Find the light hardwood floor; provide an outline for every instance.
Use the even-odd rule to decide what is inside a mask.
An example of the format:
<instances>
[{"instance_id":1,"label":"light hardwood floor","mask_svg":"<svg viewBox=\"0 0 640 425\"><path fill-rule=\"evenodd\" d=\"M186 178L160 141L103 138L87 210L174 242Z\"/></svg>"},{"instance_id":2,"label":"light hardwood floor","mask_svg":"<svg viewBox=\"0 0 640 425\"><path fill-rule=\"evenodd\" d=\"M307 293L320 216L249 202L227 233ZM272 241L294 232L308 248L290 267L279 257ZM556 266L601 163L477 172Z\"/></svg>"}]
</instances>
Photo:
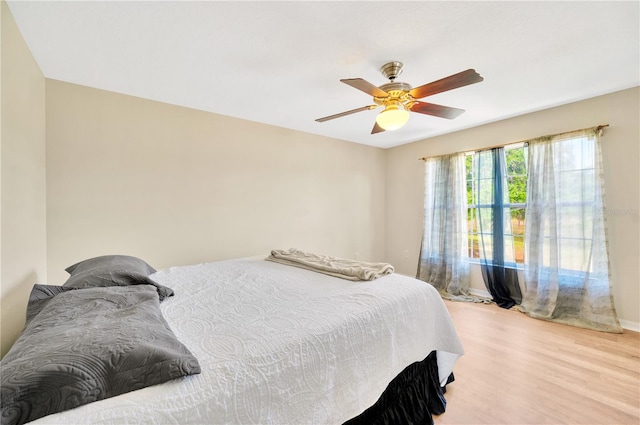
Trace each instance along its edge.
<instances>
[{"instance_id":1,"label":"light hardwood floor","mask_svg":"<svg viewBox=\"0 0 640 425\"><path fill-rule=\"evenodd\" d=\"M502 309L494 305L466 303L445 301L466 351L454 368L455 381L446 388L447 410L443 415L434 418L437 425L458 424L640 424L640 333L626 331L622 334L609 334L533 319L520 312Z\"/></svg>"}]
</instances>

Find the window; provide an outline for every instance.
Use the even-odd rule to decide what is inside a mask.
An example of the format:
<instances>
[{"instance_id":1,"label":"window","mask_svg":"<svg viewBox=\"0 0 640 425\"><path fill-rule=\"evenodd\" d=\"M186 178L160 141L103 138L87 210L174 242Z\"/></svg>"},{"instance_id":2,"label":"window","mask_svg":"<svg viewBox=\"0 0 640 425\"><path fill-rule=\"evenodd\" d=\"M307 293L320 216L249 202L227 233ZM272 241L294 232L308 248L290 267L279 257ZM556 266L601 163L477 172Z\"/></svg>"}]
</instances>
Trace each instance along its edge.
<instances>
[{"instance_id":1,"label":"window","mask_svg":"<svg viewBox=\"0 0 640 425\"><path fill-rule=\"evenodd\" d=\"M528 149L526 144L520 143L505 146L503 152L504 156L503 161L504 165L503 174L506 185L501 186L504 194L500 195L504 200L503 206L504 222L504 239L505 262L524 264L524 234L526 215L527 165L527 157ZM467 181L469 257L480 259L481 232L487 235L493 231L488 225L481 228L478 218L481 213L486 218L491 215L494 204L491 200L494 188L493 181L492 164L480 161L480 152L471 152L466 155L466 175ZM487 254L491 254L491 247L484 246Z\"/></svg>"},{"instance_id":2,"label":"window","mask_svg":"<svg viewBox=\"0 0 640 425\"><path fill-rule=\"evenodd\" d=\"M594 225L601 204L600 191L597 187L599 177L596 171L596 148L595 137L573 135L552 142L548 150L552 152L553 163L549 165L551 155L547 152L542 154L538 152L534 158L536 166L531 175L536 175L536 193L532 193L532 206L535 201L537 214L542 217L538 232L532 238L541 239L545 248L541 257L543 267L558 267L565 275L579 271L585 273L593 270L593 261L600 257L593 254ZM553 183L552 196L546 194L547 187ZM548 211L551 204L553 208L553 215ZM558 251L552 255L552 250Z\"/></svg>"}]
</instances>

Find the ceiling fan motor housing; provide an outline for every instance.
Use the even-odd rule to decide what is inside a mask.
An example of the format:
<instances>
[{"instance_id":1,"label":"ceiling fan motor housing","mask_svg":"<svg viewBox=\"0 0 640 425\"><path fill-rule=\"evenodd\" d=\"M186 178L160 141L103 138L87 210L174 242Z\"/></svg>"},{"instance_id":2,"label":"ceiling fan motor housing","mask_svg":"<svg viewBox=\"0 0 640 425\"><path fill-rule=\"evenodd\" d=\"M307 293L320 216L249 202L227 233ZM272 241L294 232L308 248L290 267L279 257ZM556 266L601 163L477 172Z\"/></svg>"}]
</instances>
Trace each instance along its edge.
<instances>
[{"instance_id":1,"label":"ceiling fan motor housing","mask_svg":"<svg viewBox=\"0 0 640 425\"><path fill-rule=\"evenodd\" d=\"M373 99L376 104L381 105L387 105L400 103L404 104L412 100L408 93L412 88L412 86L403 82L396 82L395 79L402 73L403 63L398 61L393 61L385 64L380 68L381 73L391 81L389 83L379 86L380 89L388 93L388 96L380 97L374 96Z\"/></svg>"},{"instance_id":2,"label":"ceiling fan motor housing","mask_svg":"<svg viewBox=\"0 0 640 425\"><path fill-rule=\"evenodd\" d=\"M412 88L412 86L406 83L402 82L391 82L378 87L389 95L384 97L380 97L374 96L373 98L374 102L379 105L383 105L388 104L390 100L403 102L414 101L409 94L409 92Z\"/></svg>"},{"instance_id":3,"label":"ceiling fan motor housing","mask_svg":"<svg viewBox=\"0 0 640 425\"><path fill-rule=\"evenodd\" d=\"M385 64L379 69L385 77L392 81L393 81L402 73L403 63L398 61L393 61Z\"/></svg>"}]
</instances>

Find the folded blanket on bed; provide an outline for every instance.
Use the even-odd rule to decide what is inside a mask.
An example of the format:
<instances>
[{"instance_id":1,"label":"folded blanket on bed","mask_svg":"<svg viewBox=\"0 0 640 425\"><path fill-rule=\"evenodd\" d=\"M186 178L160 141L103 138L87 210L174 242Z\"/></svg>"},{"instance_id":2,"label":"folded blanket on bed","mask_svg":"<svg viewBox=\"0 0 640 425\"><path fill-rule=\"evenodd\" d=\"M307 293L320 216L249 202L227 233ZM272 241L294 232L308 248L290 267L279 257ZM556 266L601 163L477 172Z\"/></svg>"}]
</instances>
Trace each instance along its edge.
<instances>
[{"instance_id":1,"label":"folded blanket on bed","mask_svg":"<svg viewBox=\"0 0 640 425\"><path fill-rule=\"evenodd\" d=\"M314 254L305 252L292 248L287 251L283 250L272 250L270 256L265 259L279 263L298 267L337 277L354 281L364 280L369 281L394 272L393 266L387 263L372 263L334 257Z\"/></svg>"}]
</instances>

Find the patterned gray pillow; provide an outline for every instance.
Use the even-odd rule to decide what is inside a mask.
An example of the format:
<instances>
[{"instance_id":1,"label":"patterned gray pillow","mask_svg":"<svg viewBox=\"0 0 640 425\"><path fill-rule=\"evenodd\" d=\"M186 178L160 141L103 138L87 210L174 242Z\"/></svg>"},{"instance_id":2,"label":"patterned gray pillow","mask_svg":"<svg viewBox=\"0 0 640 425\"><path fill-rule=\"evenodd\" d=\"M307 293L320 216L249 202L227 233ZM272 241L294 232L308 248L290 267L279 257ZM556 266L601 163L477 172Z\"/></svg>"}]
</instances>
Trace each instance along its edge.
<instances>
[{"instance_id":1,"label":"patterned gray pillow","mask_svg":"<svg viewBox=\"0 0 640 425\"><path fill-rule=\"evenodd\" d=\"M200 373L199 363L186 347L178 341L161 314L156 286L145 285L103 287L80 289L35 285L30 298L27 324L20 337L0 363L0 422L4 425L22 424L44 416L184 376Z\"/></svg>"},{"instance_id":2,"label":"patterned gray pillow","mask_svg":"<svg viewBox=\"0 0 640 425\"><path fill-rule=\"evenodd\" d=\"M85 260L75 264L65 269L71 276L63 285L64 287L79 288L114 286L143 285L153 285L157 287L157 291L161 301L165 298L174 294L172 289L154 282L149 276L157 271L154 268L144 261L136 257L123 255L106 255Z\"/></svg>"}]
</instances>

